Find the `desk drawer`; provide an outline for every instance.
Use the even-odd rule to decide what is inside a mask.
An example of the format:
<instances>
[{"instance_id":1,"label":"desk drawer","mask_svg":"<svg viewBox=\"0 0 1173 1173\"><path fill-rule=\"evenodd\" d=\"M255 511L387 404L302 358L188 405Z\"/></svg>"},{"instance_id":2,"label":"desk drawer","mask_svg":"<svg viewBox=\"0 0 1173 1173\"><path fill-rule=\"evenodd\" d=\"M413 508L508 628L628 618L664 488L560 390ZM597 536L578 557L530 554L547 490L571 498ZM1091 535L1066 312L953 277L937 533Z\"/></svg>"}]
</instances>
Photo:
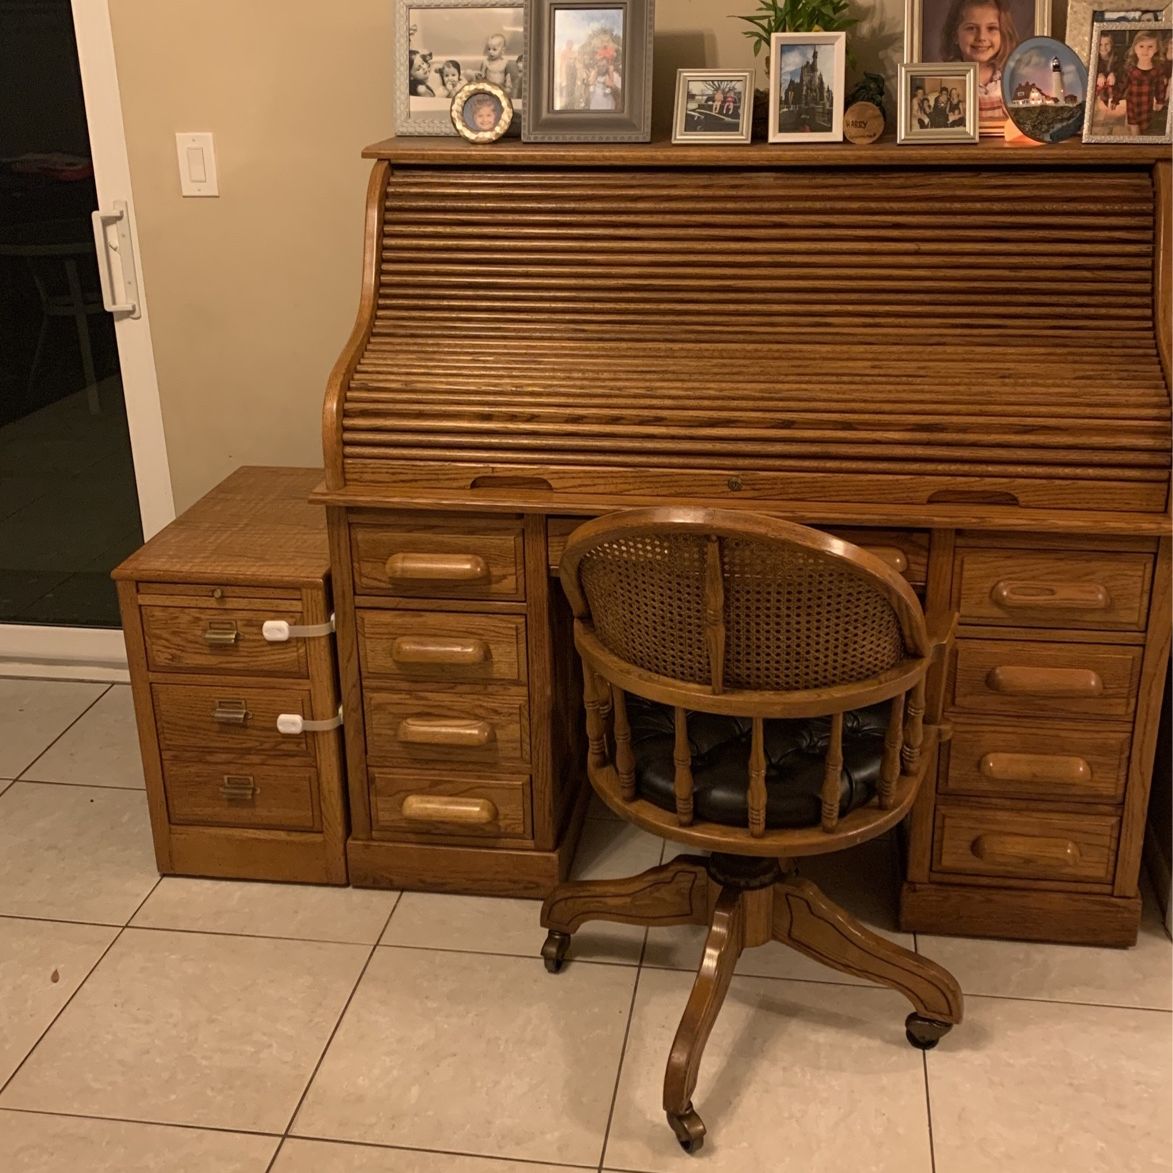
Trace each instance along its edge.
<instances>
[{"instance_id":1,"label":"desk drawer","mask_svg":"<svg viewBox=\"0 0 1173 1173\"><path fill-rule=\"evenodd\" d=\"M485 765L526 765L529 759L528 696L523 692L507 694L460 690L444 691L382 691L366 689L366 720L368 751L371 762L411 763L428 761L478 763Z\"/></svg>"},{"instance_id":2,"label":"desk drawer","mask_svg":"<svg viewBox=\"0 0 1173 1173\"><path fill-rule=\"evenodd\" d=\"M216 825L309 831L319 829L316 807L317 776L314 770L259 765L246 762L235 768L211 765L204 762L168 760L163 765L163 777L170 820L174 823Z\"/></svg>"},{"instance_id":3,"label":"desk drawer","mask_svg":"<svg viewBox=\"0 0 1173 1173\"><path fill-rule=\"evenodd\" d=\"M160 748L165 755L189 755L201 758L211 754L230 754L235 762L247 759L312 763L316 757L308 734L284 735L276 730L278 714L290 713L308 717L311 713L310 692L295 689L240 688L229 682L221 686L158 684L151 687Z\"/></svg>"},{"instance_id":4,"label":"desk drawer","mask_svg":"<svg viewBox=\"0 0 1173 1173\"><path fill-rule=\"evenodd\" d=\"M430 774L376 770L371 772L373 822L376 829L451 837L468 836L527 838L531 836L530 801L530 781L528 776L478 777L472 775L458 779L437 780Z\"/></svg>"},{"instance_id":5,"label":"desk drawer","mask_svg":"<svg viewBox=\"0 0 1173 1173\"><path fill-rule=\"evenodd\" d=\"M1123 798L1129 758L1130 735L1122 729L1101 728L1094 731L1078 726L1051 724L1035 721L987 725L958 721L947 749L948 765L938 789L945 795L1009 796L1027 799L1062 801L1119 802Z\"/></svg>"},{"instance_id":6,"label":"desk drawer","mask_svg":"<svg viewBox=\"0 0 1173 1173\"><path fill-rule=\"evenodd\" d=\"M959 709L1017 715L1127 717L1132 713L1139 679L1142 648L1094 644L1063 644L1043 642L959 639L955 645L953 702Z\"/></svg>"},{"instance_id":7,"label":"desk drawer","mask_svg":"<svg viewBox=\"0 0 1173 1173\"><path fill-rule=\"evenodd\" d=\"M308 674L304 641L296 640L271 644L261 635L264 622L271 619L297 624L301 622L301 613L286 602L274 601L272 611L226 607L193 608L149 605L140 608L149 668L158 671L209 672L303 678Z\"/></svg>"},{"instance_id":8,"label":"desk drawer","mask_svg":"<svg viewBox=\"0 0 1173 1173\"><path fill-rule=\"evenodd\" d=\"M377 675L404 682L478 683L492 681L503 684L524 684L526 680L526 640L525 621L522 617L450 613L360 611L357 618L360 659L364 676Z\"/></svg>"},{"instance_id":9,"label":"desk drawer","mask_svg":"<svg viewBox=\"0 0 1173 1173\"><path fill-rule=\"evenodd\" d=\"M484 518L431 520L425 518L397 523L352 523L351 542L356 592L412 597L520 600L524 598L524 559L522 526L515 521Z\"/></svg>"},{"instance_id":10,"label":"desk drawer","mask_svg":"<svg viewBox=\"0 0 1173 1173\"><path fill-rule=\"evenodd\" d=\"M934 866L940 872L1027 879L1108 883L1113 879L1120 820L1107 815L1045 814L1029 809L980 810L946 806L938 809L934 839Z\"/></svg>"},{"instance_id":11,"label":"desk drawer","mask_svg":"<svg viewBox=\"0 0 1173 1173\"><path fill-rule=\"evenodd\" d=\"M1147 616L1153 559L1146 554L1124 553L1112 555L1068 551L986 550L961 550L957 557L960 615L962 623L1113 630L1143 630Z\"/></svg>"}]
</instances>

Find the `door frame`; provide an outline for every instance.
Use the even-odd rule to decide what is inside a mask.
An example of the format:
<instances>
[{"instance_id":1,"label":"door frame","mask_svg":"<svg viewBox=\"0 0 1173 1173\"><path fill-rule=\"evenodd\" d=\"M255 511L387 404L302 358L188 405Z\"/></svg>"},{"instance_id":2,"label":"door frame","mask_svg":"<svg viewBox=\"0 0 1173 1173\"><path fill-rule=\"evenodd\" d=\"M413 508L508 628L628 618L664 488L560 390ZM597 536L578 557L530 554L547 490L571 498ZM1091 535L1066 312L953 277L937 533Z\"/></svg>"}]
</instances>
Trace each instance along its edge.
<instances>
[{"instance_id":1,"label":"door frame","mask_svg":"<svg viewBox=\"0 0 1173 1173\"><path fill-rule=\"evenodd\" d=\"M99 207L109 210L117 199L127 204L135 259L140 317L133 319L119 314L114 320L143 535L147 539L174 519L175 512L136 222L108 0L71 0L73 18ZM127 680L126 653L121 630L8 624L0 624L0 676L33 676L107 680Z\"/></svg>"}]
</instances>

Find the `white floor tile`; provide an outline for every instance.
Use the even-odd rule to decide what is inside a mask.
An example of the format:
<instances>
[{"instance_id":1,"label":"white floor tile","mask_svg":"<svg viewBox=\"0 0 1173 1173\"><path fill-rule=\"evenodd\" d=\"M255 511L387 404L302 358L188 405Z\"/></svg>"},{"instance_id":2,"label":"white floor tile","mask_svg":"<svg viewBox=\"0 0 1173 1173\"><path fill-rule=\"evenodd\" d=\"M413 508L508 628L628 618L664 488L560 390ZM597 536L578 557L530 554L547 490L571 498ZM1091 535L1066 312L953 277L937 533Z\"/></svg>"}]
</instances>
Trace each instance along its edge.
<instances>
[{"instance_id":1,"label":"white floor tile","mask_svg":"<svg viewBox=\"0 0 1173 1173\"><path fill-rule=\"evenodd\" d=\"M98 683L0 678L0 777L15 778L25 769L92 704L110 686Z\"/></svg>"}]
</instances>

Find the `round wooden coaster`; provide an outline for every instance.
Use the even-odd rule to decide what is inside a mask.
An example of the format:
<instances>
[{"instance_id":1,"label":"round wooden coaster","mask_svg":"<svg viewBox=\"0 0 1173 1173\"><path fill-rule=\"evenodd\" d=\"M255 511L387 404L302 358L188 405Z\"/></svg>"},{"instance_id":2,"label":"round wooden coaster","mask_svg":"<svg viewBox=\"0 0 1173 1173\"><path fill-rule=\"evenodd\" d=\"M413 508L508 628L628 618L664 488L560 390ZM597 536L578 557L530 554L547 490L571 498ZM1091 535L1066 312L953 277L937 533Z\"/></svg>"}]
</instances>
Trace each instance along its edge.
<instances>
[{"instance_id":1,"label":"round wooden coaster","mask_svg":"<svg viewBox=\"0 0 1173 1173\"><path fill-rule=\"evenodd\" d=\"M875 104L865 101L860 101L853 104L845 111L843 121L844 136L848 141L858 144L868 144L877 140L883 132L885 124L883 112Z\"/></svg>"}]
</instances>

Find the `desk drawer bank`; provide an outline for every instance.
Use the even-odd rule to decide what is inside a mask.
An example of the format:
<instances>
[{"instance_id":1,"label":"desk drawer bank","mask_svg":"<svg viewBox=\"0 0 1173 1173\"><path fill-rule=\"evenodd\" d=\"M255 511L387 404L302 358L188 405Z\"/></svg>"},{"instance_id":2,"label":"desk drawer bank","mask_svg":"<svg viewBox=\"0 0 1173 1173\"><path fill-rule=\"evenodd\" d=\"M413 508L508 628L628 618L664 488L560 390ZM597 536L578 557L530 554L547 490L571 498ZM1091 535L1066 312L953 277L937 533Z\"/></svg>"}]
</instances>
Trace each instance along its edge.
<instances>
[{"instance_id":1,"label":"desk drawer bank","mask_svg":"<svg viewBox=\"0 0 1173 1173\"><path fill-rule=\"evenodd\" d=\"M241 468L113 571L118 587L157 863L162 874L346 884L346 811L327 545L323 513L306 501L321 471L283 468Z\"/></svg>"},{"instance_id":2,"label":"desk drawer bank","mask_svg":"<svg viewBox=\"0 0 1173 1173\"><path fill-rule=\"evenodd\" d=\"M943 694L952 735L910 821L901 919L908 930L1122 944L1135 940L1141 843L1170 632L1169 163L1161 147L1065 144L1030 152L991 142L967 147L595 146L501 143L480 151L458 141L412 139L371 146L364 277L357 324L330 377L324 413L325 482L315 497L327 507L337 594L353 823L348 852L355 882L541 894L563 866L579 809L576 670L559 586L551 574L567 534L583 519L626 506L680 503L760 510L841 533L899 564L933 611L956 610L961 623Z\"/></svg>"}]
</instances>

